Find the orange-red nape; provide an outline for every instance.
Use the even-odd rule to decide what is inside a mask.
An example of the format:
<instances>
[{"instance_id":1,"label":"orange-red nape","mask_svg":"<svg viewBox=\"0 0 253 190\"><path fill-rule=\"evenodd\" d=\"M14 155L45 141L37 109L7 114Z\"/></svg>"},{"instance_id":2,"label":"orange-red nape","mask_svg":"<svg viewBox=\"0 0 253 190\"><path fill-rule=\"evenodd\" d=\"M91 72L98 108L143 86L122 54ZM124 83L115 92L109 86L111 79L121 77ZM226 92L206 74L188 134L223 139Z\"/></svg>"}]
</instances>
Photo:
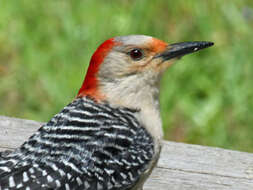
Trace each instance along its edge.
<instances>
[{"instance_id":1,"label":"orange-red nape","mask_svg":"<svg viewBox=\"0 0 253 190\"><path fill-rule=\"evenodd\" d=\"M99 91L98 86L97 74L99 70L100 65L103 63L104 59L113 47L119 43L115 41L114 38L112 38L107 40L104 43L99 46L91 58L87 73L84 81L78 93L77 97L81 97L88 96L98 101L102 100L104 99L104 95Z\"/></svg>"}]
</instances>

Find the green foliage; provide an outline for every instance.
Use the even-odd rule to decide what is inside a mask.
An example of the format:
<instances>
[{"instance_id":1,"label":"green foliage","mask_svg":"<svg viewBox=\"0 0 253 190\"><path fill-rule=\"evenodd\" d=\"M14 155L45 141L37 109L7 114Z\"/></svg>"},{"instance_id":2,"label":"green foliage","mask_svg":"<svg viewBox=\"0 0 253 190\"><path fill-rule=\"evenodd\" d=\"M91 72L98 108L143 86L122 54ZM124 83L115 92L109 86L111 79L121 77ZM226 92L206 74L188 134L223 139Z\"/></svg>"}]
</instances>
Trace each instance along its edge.
<instances>
[{"instance_id":1,"label":"green foliage","mask_svg":"<svg viewBox=\"0 0 253 190\"><path fill-rule=\"evenodd\" d=\"M171 43L183 41L206 40L215 42L215 46L195 54L186 56L168 70L162 80L161 103L163 121L166 139L247 151L253 151L253 52L253 40L252 36L253 24L253 2L244 0L239 1L203 0L180 0L176 1L162 0L151 1L145 0L85 0L66 1L60 0L47 0L41 1L33 0L15 1L0 1L0 114L42 121L46 121L59 111L75 97L84 77L90 57L98 45L108 38L114 36L132 34L144 34L154 36Z\"/></svg>"}]
</instances>

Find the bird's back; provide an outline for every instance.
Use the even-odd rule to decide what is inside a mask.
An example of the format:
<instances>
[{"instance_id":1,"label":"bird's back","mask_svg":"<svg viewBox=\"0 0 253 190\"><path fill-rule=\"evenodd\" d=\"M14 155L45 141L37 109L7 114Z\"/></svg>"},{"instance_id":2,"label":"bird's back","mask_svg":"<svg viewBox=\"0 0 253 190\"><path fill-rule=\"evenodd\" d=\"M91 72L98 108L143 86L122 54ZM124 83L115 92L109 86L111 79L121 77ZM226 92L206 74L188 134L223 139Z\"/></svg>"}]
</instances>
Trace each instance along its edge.
<instances>
[{"instance_id":1,"label":"bird's back","mask_svg":"<svg viewBox=\"0 0 253 190\"><path fill-rule=\"evenodd\" d=\"M120 190L129 189L137 183L144 171L148 170L151 161L154 155L154 146L152 137L138 121L134 115L139 111L125 108L114 108L105 103L97 103L91 99L87 98L78 98L51 119L48 123L43 126L26 142L22 146L11 153L7 154L0 154L0 190L9 189L60 189L107 190L105 189Z\"/></svg>"}]
</instances>

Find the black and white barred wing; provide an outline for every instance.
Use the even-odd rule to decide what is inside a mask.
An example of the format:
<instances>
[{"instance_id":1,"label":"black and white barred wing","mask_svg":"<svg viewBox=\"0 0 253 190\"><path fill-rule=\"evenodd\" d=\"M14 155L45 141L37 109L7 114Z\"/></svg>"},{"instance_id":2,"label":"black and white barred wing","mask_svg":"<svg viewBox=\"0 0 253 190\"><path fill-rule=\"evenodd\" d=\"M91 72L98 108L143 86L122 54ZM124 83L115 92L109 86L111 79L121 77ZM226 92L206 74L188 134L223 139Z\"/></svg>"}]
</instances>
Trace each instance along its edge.
<instances>
[{"instance_id":1,"label":"black and white barred wing","mask_svg":"<svg viewBox=\"0 0 253 190\"><path fill-rule=\"evenodd\" d=\"M76 99L53 118L34 135L19 149L5 158L0 163L0 190L7 189L44 189L57 189L110 190L127 190L134 186L140 178L142 173L147 169L153 155L153 142L151 137L144 128L140 126L134 115L135 110L113 108L105 104L98 104L89 99Z\"/></svg>"},{"instance_id":2,"label":"black and white barred wing","mask_svg":"<svg viewBox=\"0 0 253 190\"><path fill-rule=\"evenodd\" d=\"M18 189L23 190L43 189L41 190L56 189L63 189L61 188L60 187L60 181L67 181L67 179L64 175L60 177L58 172L52 171L52 168L50 167L39 165L33 163L21 162L22 163L16 165L12 167L8 172L5 167L5 172L0 174L0 190L14 190Z\"/></svg>"}]
</instances>

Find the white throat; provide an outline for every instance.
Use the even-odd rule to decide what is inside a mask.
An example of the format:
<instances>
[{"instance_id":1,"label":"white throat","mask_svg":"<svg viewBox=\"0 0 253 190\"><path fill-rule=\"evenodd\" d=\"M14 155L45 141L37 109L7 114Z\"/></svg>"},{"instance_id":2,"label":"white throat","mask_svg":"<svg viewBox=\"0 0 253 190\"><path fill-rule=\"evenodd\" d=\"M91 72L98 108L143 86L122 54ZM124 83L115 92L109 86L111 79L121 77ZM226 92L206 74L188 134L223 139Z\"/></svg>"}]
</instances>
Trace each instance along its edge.
<instances>
[{"instance_id":1,"label":"white throat","mask_svg":"<svg viewBox=\"0 0 253 190\"><path fill-rule=\"evenodd\" d=\"M142 74L140 81L140 76L136 75L129 76L123 79L116 79L118 80L113 82L99 83L101 84L100 88L102 92L106 95L106 99L113 105L140 109L140 112L137 113L136 116L139 121L158 142L163 138L162 125L160 114L159 97L159 83L156 77L151 77L150 74ZM135 83L138 82L138 84Z\"/></svg>"}]
</instances>

